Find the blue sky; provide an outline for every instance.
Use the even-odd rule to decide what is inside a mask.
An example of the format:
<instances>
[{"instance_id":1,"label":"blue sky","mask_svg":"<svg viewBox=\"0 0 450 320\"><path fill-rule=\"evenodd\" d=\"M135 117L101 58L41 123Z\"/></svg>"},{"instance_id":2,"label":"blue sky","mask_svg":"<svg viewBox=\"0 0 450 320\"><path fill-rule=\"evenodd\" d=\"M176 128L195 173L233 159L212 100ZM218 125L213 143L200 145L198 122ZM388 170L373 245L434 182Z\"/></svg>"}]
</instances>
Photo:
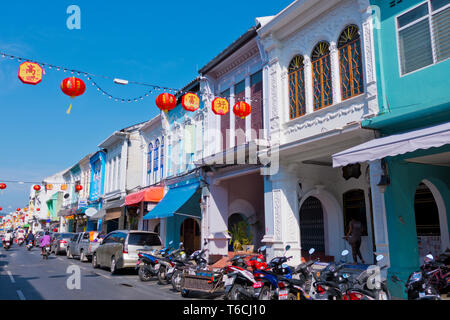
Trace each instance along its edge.
<instances>
[{"instance_id":1,"label":"blue sky","mask_svg":"<svg viewBox=\"0 0 450 320\"><path fill-rule=\"evenodd\" d=\"M65 67L103 75L175 88L181 88L197 76L197 71L247 30L255 24L255 17L274 15L290 4L292 0L164 1L115 1L59 0L55 1L28 1L3 3L0 12L0 51ZM19 62L0 58L0 180L40 181L45 177L65 169L79 161L83 156L97 150L97 145L116 130L150 119L158 113L153 96L137 103L115 103L103 96L87 83L86 93L74 100L71 115L65 114L71 99L60 91L60 82L71 74L46 69L43 81L35 86L22 84L17 77ZM0 196L0 207L9 212L27 204L30 185L7 183L8 187ZM95 79L101 86L115 96L126 97L141 96L147 88L139 86L119 86L106 79ZM81 30L70 30L66 27L67 7L74 4L81 8Z\"/></svg>"}]
</instances>

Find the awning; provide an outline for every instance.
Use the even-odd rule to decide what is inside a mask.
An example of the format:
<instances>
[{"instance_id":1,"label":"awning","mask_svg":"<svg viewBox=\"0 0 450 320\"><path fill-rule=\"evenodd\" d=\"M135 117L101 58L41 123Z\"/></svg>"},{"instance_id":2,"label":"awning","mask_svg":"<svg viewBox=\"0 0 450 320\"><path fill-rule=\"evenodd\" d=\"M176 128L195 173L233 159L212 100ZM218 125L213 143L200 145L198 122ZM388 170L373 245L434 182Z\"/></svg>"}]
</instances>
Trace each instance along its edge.
<instances>
[{"instance_id":1,"label":"awning","mask_svg":"<svg viewBox=\"0 0 450 320\"><path fill-rule=\"evenodd\" d=\"M125 199L125 206L131 206L136 205L142 202L160 202L162 198L163 200L164 194L164 188L162 187L152 187L127 195Z\"/></svg>"},{"instance_id":2,"label":"awning","mask_svg":"<svg viewBox=\"0 0 450 320\"><path fill-rule=\"evenodd\" d=\"M110 209L106 211L106 214L104 218L105 221L117 219L121 217L122 213L122 212L121 208L113 208L115 209Z\"/></svg>"},{"instance_id":3,"label":"awning","mask_svg":"<svg viewBox=\"0 0 450 320\"><path fill-rule=\"evenodd\" d=\"M390 156L394 156L411 152L421 149L428 149L434 147L440 147L450 143L450 122L444 124L427 128L389 136L373 140L333 155L333 167L337 167L355 163L377 160Z\"/></svg>"},{"instance_id":4,"label":"awning","mask_svg":"<svg viewBox=\"0 0 450 320\"><path fill-rule=\"evenodd\" d=\"M106 214L106 210L116 208L120 208L123 203L124 203L124 199L122 197L121 199L115 200L108 202L105 203L103 208L99 209L97 213L90 217L91 220L102 219Z\"/></svg>"},{"instance_id":5,"label":"awning","mask_svg":"<svg viewBox=\"0 0 450 320\"><path fill-rule=\"evenodd\" d=\"M200 184L199 181L191 184L172 188L170 188L168 192L155 208L148 213L143 219L147 220L170 217L176 214L200 218L201 216L200 202L201 196L201 192L199 188Z\"/></svg>"},{"instance_id":6,"label":"awning","mask_svg":"<svg viewBox=\"0 0 450 320\"><path fill-rule=\"evenodd\" d=\"M69 216L74 214L74 209L70 208L66 209L63 209L58 212L58 216Z\"/></svg>"}]
</instances>

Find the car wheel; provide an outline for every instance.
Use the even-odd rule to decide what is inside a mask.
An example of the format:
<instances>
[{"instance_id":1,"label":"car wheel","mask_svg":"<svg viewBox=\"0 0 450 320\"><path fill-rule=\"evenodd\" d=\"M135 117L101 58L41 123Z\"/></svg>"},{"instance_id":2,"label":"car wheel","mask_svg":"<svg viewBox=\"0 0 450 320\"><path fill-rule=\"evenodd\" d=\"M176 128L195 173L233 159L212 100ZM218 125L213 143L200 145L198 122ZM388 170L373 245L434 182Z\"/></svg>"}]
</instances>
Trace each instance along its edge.
<instances>
[{"instance_id":1,"label":"car wheel","mask_svg":"<svg viewBox=\"0 0 450 320\"><path fill-rule=\"evenodd\" d=\"M115 257L113 256L111 260L110 271L112 275L117 274L117 270L116 261Z\"/></svg>"},{"instance_id":2,"label":"car wheel","mask_svg":"<svg viewBox=\"0 0 450 320\"><path fill-rule=\"evenodd\" d=\"M86 260L85 254L84 254L83 250L81 250L80 255L80 260L81 262L85 262Z\"/></svg>"},{"instance_id":3,"label":"car wheel","mask_svg":"<svg viewBox=\"0 0 450 320\"><path fill-rule=\"evenodd\" d=\"M297 296L295 294L291 293L289 293L287 299L288 300L297 300Z\"/></svg>"},{"instance_id":4,"label":"car wheel","mask_svg":"<svg viewBox=\"0 0 450 320\"><path fill-rule=\"evenodd\" d=\"M92 265L94 269L99 267L99 265L97 263L97 258L96 254L93 254L92 259Z\"/></svg>"}]
</instances>

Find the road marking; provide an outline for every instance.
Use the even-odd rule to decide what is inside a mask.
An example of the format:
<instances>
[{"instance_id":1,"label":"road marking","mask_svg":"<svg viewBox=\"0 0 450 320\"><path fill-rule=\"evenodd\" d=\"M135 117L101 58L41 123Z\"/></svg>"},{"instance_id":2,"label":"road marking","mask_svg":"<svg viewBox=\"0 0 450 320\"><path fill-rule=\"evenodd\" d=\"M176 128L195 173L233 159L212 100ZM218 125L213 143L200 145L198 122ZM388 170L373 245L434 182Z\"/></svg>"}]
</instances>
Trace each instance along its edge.
<instances>
[{"instance_id":1,"label":"road marking","mask_svg":"<svg viewBox=\"0 0 450 320\"><path fill-rule=\"evenodd\" d=\"M11 271L8 270L7 273L9 276L12 283L15 283L15 281L12 275Z\"/></svg>"},{"instance_id":2,"label":"road marking","mask_svg":"<svg viewBox=\"0 0 450 320\"><path fill-rule=\"evenodd\" d=\"M26 299L22 291L20 290L18 290L16 291L21 301L22 300L26 300Z\"/></svg>"}]
</instances>

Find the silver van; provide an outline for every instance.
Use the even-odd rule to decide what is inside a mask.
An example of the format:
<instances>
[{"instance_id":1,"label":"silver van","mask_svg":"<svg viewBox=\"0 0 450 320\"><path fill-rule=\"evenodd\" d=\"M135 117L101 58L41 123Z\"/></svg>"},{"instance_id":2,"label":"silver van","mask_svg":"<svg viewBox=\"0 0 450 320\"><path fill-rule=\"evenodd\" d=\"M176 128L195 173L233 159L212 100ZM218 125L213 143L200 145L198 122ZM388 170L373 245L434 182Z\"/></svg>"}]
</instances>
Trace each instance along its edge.
<instances>
[{"instance_id":1,"label":"silver van","mask_svg":"<svg viewBox=\"0 0 450 320\"><path fill-rule=\"evenodd\" d=\"M108 234L103 240L101 244L94 252L92 258L92 264L94 268L103 267L109 267L113 275L120 269L127 268L135 268L138 258L138 250L144 251L156 249L161 249L162 246L160 237L157 233L145 231L121 230L117 230Z\"/></svg>"}]
</instances>

